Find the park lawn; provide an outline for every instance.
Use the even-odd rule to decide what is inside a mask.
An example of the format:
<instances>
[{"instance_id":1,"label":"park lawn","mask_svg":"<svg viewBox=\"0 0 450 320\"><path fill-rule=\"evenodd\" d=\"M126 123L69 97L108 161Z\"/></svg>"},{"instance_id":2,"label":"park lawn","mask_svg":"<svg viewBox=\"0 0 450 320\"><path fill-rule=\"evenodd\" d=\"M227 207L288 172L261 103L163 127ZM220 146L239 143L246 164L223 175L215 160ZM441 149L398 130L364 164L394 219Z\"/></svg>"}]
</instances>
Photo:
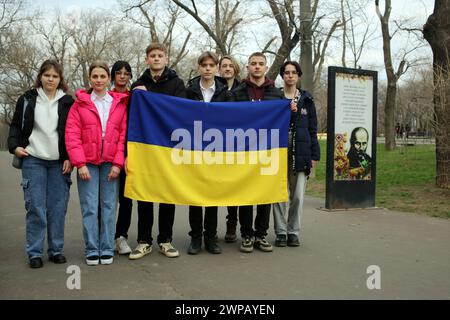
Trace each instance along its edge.
<instances>
[{"instance_id":1,"label":"park lawn","mask_svg":"<svg viewBox=\"0 0 450 320\"><path fill-rule=\"evenodd\" d=\"M376 185L376 206L383 207L394 210L419 213L442 218L450 218L450 190L435 188L435 145L419 145L398 147L395 151L389 152L385 151L384 144L378 144L377 148ZM321 160L313 175L309 180L306 193L310 195L325 198L325 177L326 173L325 169L326 159L326 141L320 141L321 147Z\"/></svg>"}]
</instances>

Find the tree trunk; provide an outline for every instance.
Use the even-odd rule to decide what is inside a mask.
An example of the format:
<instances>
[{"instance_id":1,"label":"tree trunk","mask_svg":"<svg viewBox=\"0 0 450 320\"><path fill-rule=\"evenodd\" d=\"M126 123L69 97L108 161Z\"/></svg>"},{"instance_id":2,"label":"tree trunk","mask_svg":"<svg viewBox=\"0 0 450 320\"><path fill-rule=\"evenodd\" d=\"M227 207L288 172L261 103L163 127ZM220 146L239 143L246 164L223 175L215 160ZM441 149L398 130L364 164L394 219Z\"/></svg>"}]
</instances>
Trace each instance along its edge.
<instances>
[{"instance_id":1,"label":"tree trunk","mask_svg":"<svg viewBox=\"0 0 450 320\"><path fill-rule=\"evenodd\" d=\"M397 89L396 83L392 84L388 84L386 95L385 108L385 150L394 150L396 146L394 133L395 131L395 113L396 105L395 101L396 97Z\"/></svg>"},{"instance_id":2,"label":"tree trunk","mask_svg":"<svg viewBox=\"0 0 450 320\"><path fill-rule=\"evenodd\" d=\"M385 0L385 7L384 14L382 15L379 8L379 1L375 0L377 14L380 20L381 24L383 43L383 51L385 68L388 82L385 106L385 150L390 151L395 150L395 124L394 126L395 119L396 97L396 89L398 78L393 67L391 53L391 36L389 30L389 21L391 10L391 0Z\"/></svg>"},{"instance_id":3,"label":"tree trunk","mask_svg":"<svg viewBox=\"0 0 450 320\"><path fill-rule=\"evenodd\" d=\"M300 45L301 47L300 62L303 73L301 78L301 82L302 88L309 91L314 95L313 80L314 72L313 68L312 49L312 23L311 0L301 0L300 3L301 34L301 41Z\"/></svg>"},{"instance_id":4,"label":"tree trunk","mask_svg":"<svg viewBox=\"0 0 450 320\"><path fill-rule=\"evenodd\" d=\"M423 33L426 40L430 43L433 53L434 87L435 123L436 145L436 186L448 189L450 188L450 92L450 75L449 71L450 63L450 21L448 18L450 15L450 5L449 1L436 0L433 14L428 19L424 27Z\"/></svg>"}]
</instances>

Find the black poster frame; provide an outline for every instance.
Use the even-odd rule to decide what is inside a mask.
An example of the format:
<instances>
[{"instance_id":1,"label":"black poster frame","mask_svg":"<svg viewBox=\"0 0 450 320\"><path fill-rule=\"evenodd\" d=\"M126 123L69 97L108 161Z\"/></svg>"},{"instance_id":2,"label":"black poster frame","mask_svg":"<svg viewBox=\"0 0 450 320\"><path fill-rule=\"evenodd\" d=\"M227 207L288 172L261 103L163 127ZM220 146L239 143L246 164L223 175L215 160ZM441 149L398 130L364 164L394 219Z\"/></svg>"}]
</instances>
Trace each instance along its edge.
<instances>
[{"instance_id":1,"label":"black poster frame","mask_svg":"<svg viewBox=\"0 0 450 320\"><path fill-rule=\"evenodd\" d=\"M328 69L328 98L327 131L326 195L325 208L330 210L337 209L364 208L375 207L376 171L376 163L377 101L377 72L369 70L347 68L331 66ZM372 125L372 130L370 139L372 154L371 180L334 180L335 123L336 99L336 73L342 73L359 76L371 76L373 80Z\"/></svg>"}]
</instances>

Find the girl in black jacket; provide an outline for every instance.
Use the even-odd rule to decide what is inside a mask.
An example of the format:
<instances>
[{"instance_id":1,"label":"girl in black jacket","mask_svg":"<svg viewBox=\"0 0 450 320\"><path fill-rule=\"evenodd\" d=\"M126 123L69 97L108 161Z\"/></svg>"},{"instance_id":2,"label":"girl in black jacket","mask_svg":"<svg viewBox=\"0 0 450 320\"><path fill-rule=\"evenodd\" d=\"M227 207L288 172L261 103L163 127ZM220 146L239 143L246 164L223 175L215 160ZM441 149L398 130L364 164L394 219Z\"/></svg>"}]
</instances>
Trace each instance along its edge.
<instances>
[{"instance_id":1,"label":"girl in black jacket","mask_svg":"<svg viewBox=\"0 0 450 320\"><path fill-rule=\"evenodd\" d=\"M288 246L300 246L300 240L301 220L303 208L303 202L307 179L311 170L320 159L320 151L317 136L317 121L315 105L312 96L306 91L297 89L297 84L302 74L300 66L296 61L286 61L280 69L280 75L283 79L285 84L284 89L284 97L292 100L293 105L289 133L288 181L289 185L289 201L288 218L285 217L287 208L287 203L275 203L273 206L274 225L276 236L275 246L281 247Z\"/></svg>"},{"instance_id":2,"label":"girl in black jacket","mask_svg":"<svg viewBox=\"0 0 450 320\"><path fill-rule=\"evenodd\" d=\"M67 89L62 72L62 68L56 61L48 60L42 64L33 88L22 95L18 100L8 136L8 147L10 152L22 159L22 185L24 193L26 213L26 250L31 268L39 268L43 266L42 260L44 248L44 240L47 232L49 260L55 263L65 263L66 259L63 252L64 238L64 227L71 182L70 176L72 167L67 154L64 135L67 117L70 109L74 101L71 96L65 94Z\"/></svg>"}]
</instances>

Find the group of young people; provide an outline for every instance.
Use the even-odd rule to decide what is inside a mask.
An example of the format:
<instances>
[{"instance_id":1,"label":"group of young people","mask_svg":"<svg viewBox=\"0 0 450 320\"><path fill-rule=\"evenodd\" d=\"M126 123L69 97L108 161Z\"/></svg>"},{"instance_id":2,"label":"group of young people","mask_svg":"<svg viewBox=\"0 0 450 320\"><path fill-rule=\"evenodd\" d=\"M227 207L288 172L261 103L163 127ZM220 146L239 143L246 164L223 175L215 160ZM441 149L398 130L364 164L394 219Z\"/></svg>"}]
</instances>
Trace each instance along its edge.
<instances>
[{"instance_id":1,"label":"group of young people","mask_svg":"<svg viewBox=\"0 0 450 320\"><path fill-rule=\"evenodd\" d=\"M285 84L282 89L275 87L274 81L266 77L267 60L264 54L257 52L250 55L247 66L248 76L240 81L240 69L235 59L227 54L219 59L212 51L203 52L198 59L198 76L188 81L186 85L168 65L168 52L162 44L152 43L147 47L145 62L149 68L129 87L132 77L131 66L125 61L117 61L110 70L106 64L100 61L92 62L88 73L91 89L76 91L76 101L68 94L62 68L56 61L48 60L41 65L34 87L18 99L8 138L8 147L10 152L23 159L22 180L26 211L26 250L31 268L43 267L44 243L47 234L49 260L55 263L65 263L64 247L64 227L73 167L77 167L77 179L85 245L85 260L88 265L112 264L115 250L120 254L128 254L130 260L139 259L152 252L153 202L137 201L138 222L137 245L133 251L127 242L131 219L132 201L123 195L127 168L126 151L127 110L133 90L145 90L178 97L207 102L224 101L256 101L276 99L291 99L291 115L288 153L289 209L286 202L273 204L274 227L276 235L275 246L299 246L303 200L307 178L312 168L321 157L317 137L317 119L313 98L309 93L297 88L302 73L299 63L287 60L279 70ZM256 205L256 216L253 220L253 206L228 207L226 242L237 242L236 229L239 220L242 241L240 247L241 252L252 252L255 247L265 252L271 252L274 248L266 239L272 204ZM191 242L187 250L188 254L198 254L204 245L205 250L213 254L222 253L217 237L218 207L204 207L189 206L189 218ZM179 252L172 244L175 204L160 203L158 216L159 232L157 239L160 252L168 257L179 257ZM108 91L111 82L114 88Z\"/></svg>"}]
</instances>

